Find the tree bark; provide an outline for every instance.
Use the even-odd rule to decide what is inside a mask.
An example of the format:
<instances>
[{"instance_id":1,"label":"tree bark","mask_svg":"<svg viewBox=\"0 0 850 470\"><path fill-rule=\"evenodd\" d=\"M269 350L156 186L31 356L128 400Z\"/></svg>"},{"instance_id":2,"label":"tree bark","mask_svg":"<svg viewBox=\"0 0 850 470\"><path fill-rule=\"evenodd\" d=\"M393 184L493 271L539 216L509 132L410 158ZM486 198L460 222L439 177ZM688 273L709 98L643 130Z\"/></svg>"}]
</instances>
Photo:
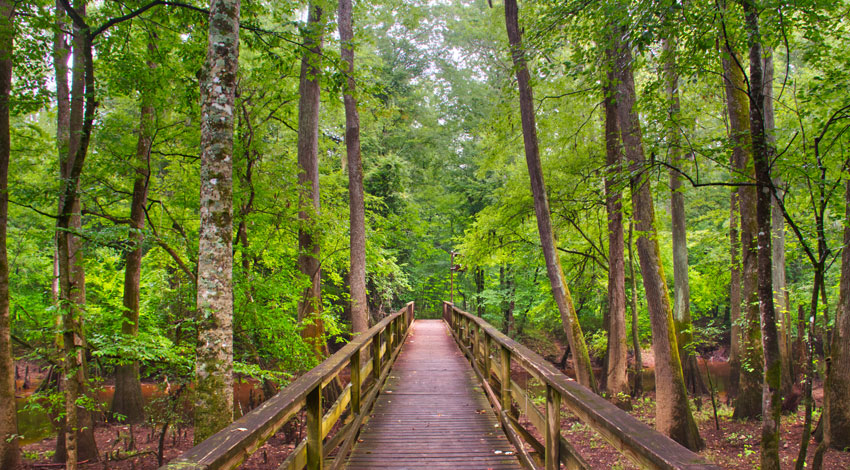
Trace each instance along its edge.
<instances>
[{"instance_id":1,"label":"tree bark","mask_svg":"<svg viewBox=\"0 0 850 470\"><path fill-rule=\"evenodd\" d=\"M680 138L677 123L680 114L679 79L675 61L676 55L676 43L673 37L663 40L662 45L664 52L664 73L667 84L667 97L669 106L668 149L672 168L669 173L671 196L671 216L674 274L674 295L673 316L680 356L686 387L694 393L704 393L706 389L699 372L693 343L693 327L690 311L690 295L688 273L688 255L684 189L681 183L679 168L687 161L682 155Z\"/></svg>"},{"instance_id":2,"label":"tree bark","mask_svg":"<svg viewBox=\"0 0 850 470\"><path fill-rule=\"evenodd\" d=\"M739 186L732 194L732 215L737 208L740 218L740 243L737 238L732 240L733 274L732 294L739 288L734 279L735 269L739 268L735 256L740 248L741 262L740 273L741 277L740 294L737 303L733 295L730 301L732 312L733 332L732 354L730 358L736 389L734 416L740 419L755 418L761 414L762 352L757 293L758 281L756 209L756 192L754 186ZM751 159L751 136L749 126L749 106L741 63L736 54L724 46L722 63L724 71L724 84L732 145L732 181L750 185L754 180L754 172ZM739 319L735 319L735 309L741 309ZM735 339L739 340L739 347L735 348Z\"/></svg>"},{"instance_id":3,"label":"tree bark","mask_svg":"<svg viewBox=\"0 0 850 470\"><path fill-rule=\"evenodd\" d=\"M131 205L129 240L132 244L132 249L125 254L125 275L124 279L122 335L126 338L136 338L138 334L141 268L143 255L142 243L144 239L143 231L145 226L145 211L148 191L150 156L153 134L155 130L155 115L153 91L148 84L143 84L140 90L140 120L134 166L135 175ZM144 421L144 403L139 374L139 361L133 361L127 364L121 364L116 368L115 389L110 413L124 415L124 422L134 424ZM149 42L148 50L152 52L155 44ZM151 69L155 68L155 64L149 61L147 66Z\"/></svg>"},{"instance_id":4,"label":"tree bark","mask_svg":"<svg viewBox=\"0 0 850 470\"><path fill-rule=\"evenodd\" d=\"M743 0L748 36L750 72L750 106L749 119L757 188L757 205L756 210L758 237L758 299L764 357L763 368L761 457L761 470L780 470L779 437L782 398L781 393L781 364L779 352L779 342L773 298L771 243L771 210L772 202L770 160L770 153L765 131L764 113L763 62L757 10L754 0Z\"/></svg>"},{"instance_id":5,"label":"tree bark","mask_svg":"<svg viewBox=\"0 0 850 470\"><path fill-rule=\"evenodd\" d=\"M365 332L369 327L368 305L366 296L365 211L362 162L361 158L359 113L355 96L353 30L352 21L352 0L339 0L339 9L338 18L341 49L341 57L347 66L347 81L344 93L344 103L346 118L346 133L345 137L349 179L350 247L350 268L349 279L351 303L352 331L356 333Z\"/></svg>"},{"instance_id":6,"label":"tree bark","mask_svg":"<svg viewBox=\"0 0 850 470\"><path fill-rule=\"evenodd\" d=\"M783 195L782 191L778 189L782 183L780 177L773 177L773 185L777 188L776 195L772 200L771 228L772 236L772 258L773 262L772 277L774 292L774 302L779 322L779 338L780 356L782 364L781 371L781 379L783 396L790 397L792 393L792 386L794 382L794 374L791 350L791 338L790 329L791 321L789 299L789 293L787 289L785 253L785 221L781 206ZM773 50L766 48L764 54L763 62L764 72L764 116L765 134L771 155L775 154L775 115L773 101L773 87L774 73Z\"/></svg>"},{"instance_id":7,"label":"tree bark","mask_svg":"<svg viewBox=\"0 0 850 470\"><path fill-rule=\"evenodd\" d=\"M9 292L9 269L6 243L7 239L8 209L8 169L10 161L10 122L9 105L12 77L12 60L14 29L13 23L14 13L14 5L7 0L0 0L0 468L16 468L20 462L15 391L15 367L11 344L10 301Z\"/></svg>"},{"instance_id":8,"label":"tree bark","mask_svg":"<svg viewBox=\"0 0 850 470\"><path fill-rule=\"evenodd\" d=\"M605 179L606 209L607 209L609 254L608 259L608 345L606 376L606 391L615 398L619 394L627 394L629 390L627 370L627 355L625 313L625 256L621 185L618 180L622 169L622 155L617 122L615 97L614 56L613 49L608 49L609 68L604 94L606 158L607 169Z\"/></svg>"},{"instance_id":9,"label":"tree bark","mask_svg":"<svg viewBox=\"0 0 850 470\"><path fill-rule=\"evenodd\" d=\"M85 274L83 264L83 242L77 234L82 231L81 207L79 195L79 184L88 149L96 107L92 47L87 26L84 21L86 5L84 0L78 0L73 7L78 17L73 23L73 64L67 122L58 122L60 153L60 175L62 183L56 229L58 258L61 323L64 373L61 385L64 391L65 417L58 434L54 461L66 463L66 469L76 469L78 461L98 459L91 412L77 404L78 398L86 392L87 372L83 318L85 303ZM70 4L61 0L61 6L57 3L57 16L64 16L59 12L63 9L69 14ZM67 147L63 147L65 134L67 137ZM56 70L67 70L64 65ZM68 100L67 94L59 99ZM60 79L67 81L67 74ZM66 84L63 91L69 90Z\"/></svg>"},{"instance_id":10,"label":"tree bark","mask_svg":"<svg viewBox=\"0 0 850 470\"><path fill-rule=\"evenodd\" d=\"M200 220L197 297L199 338L196 353L196 399L194 413L195 430L194 441L196 445L233 421L233 333L232 326L233 304L232 267L232 173L234 106L238 69L239 45L240 0L213 0L210 6L207 56L200 83L202 119L201 123Z\"/></svg>"},{"instance_id":11,"label":"tree bark","mask_svg":"<svg viewBox=\"0 0 850 470\"><path fill-rule=\"evenodd\" d=\"M633 238L633 223L629 223L629 230L628 246L629 258L629 268L631 280L631 310L632 314L631 329L631 333L634 351L635 373L633 395L638 396L643 393L643 368L642 353L639 336L638 319L638 305L637 284L636 275L634 267Z\"/></svg>"},{"instance_id":12,"label":"tree bark","mask_svg":"<svg viewBox=\"0 0 850 470\"><path fill-rule=\"evenodd\" d=\"M319 76L320 72L323 24L321 8L311 3L308 7L309 12L308 21L303 33L304 39L300 75L299 95L298 152L299 173L298 178L300 190L299 203L299 251L298 264L299 270L310 282L299 302L298 318L305 325L301 334L306 340L311 341L317 358L323 357L327 349L324 343L324 327L320 318L321 308L321 276L319 232L315 221L320 212L318 157L318 134L320 98Z\"/></svg>"},{"instance_id":13,"label":"tree bark","mask_svg":"<svg viewBox=\"0 0 850 470\"><path fill-rule=\"evenodd\" d=\"M830 372L825 386L827 397L825 401L828 405L825 423L825 435L829 440L831 446L837 449L844 449L850 447L850 383L850 178L845 185L845 199L846 211L844 223L844 248L842 252L842 259L839 297L832 339Z\"/></svg>"},{"instance_id":14,"label":"tree bark","mask_svg":"<svg viewBox=\"0 0 850 470\"><path fill-rule=\"evenodd\" d=\"M593 374L586 344L563 272L557 250L542 170L536 128L533 94L518 23L518 8L516 0L505 0L506 27L520 95L520 107L525 151L540 239L552 291L573 355L577 381L592 390L596 391L596 382Z\"/></svg>"},{"instance_id":15,"label":"tree bark","mask_svg":"<svg viewBox=\"0 0 850 470\"><path fill-rule=\"evenodd\" d=\"M653 348L656 364L656 429L692 450L699 450L705 447L690 409L678 349L672 311L665 277L662 266L655 222L654 204L648 175L642 172L645 162L639 118L635 109L636 96L632 68L631 52L625 43L618 46L616 64L618 87L617 92L618 116L625 153L632 165L632 189L633 217L638 234L637 245L653 337Z\"/></svg>"}]
</instances>

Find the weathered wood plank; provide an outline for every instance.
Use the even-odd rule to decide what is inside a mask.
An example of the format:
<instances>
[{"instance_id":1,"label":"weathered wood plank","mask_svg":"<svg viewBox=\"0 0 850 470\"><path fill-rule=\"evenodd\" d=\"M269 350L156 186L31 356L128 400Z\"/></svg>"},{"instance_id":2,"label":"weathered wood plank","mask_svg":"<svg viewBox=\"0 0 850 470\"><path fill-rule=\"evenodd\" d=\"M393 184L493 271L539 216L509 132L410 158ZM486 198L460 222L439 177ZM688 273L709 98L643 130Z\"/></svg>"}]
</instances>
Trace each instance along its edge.
<instances>
[{"instance_id":1,"label":"weathered wood plank","mask_svg":"<svg viewBox=\"0 0 850 470\"><path fill-rule=\"evenodd\" d=\"M347 461L347 469L398 468L424 469L439 468L476 469L497 468L517 470L521 468L515 457L516 450L507 440L468 363L454 344L441 320L417 320L389 374L387 381L377 400L369 420L363 427L357 443Z\"/></svg>"}]
</instances>

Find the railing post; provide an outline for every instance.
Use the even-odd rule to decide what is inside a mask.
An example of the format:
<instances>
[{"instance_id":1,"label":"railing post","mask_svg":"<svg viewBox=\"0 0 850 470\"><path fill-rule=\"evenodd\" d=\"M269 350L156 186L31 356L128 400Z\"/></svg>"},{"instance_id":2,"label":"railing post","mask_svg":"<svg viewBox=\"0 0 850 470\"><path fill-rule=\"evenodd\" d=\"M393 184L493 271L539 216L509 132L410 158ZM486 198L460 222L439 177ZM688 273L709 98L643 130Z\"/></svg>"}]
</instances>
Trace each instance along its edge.
<instances>
[{"instance_id":1,"label":"railing post","mask_svg":"<svg viewBox=\"0 0 850 470\"><path fill-rule=\"evenodd\" d=\"M309 392L306 399L307 453L307 463L306 468L309 470L323 470L322 429L322 390L321 381L319 383L313 390Z\"/></svg>"},{"instance_id":2,"label":"railing post","mask_svg":"<svg viewBox=\"0 0 850 470\"><path fill-rule=\"evenodd\" d=\"M372 358L373 364L372 373L375 383L379 380L381 373L381 358L380 354L381 344L381 340L382 332L379 332L373 336L372 341Z\"/></svg>"},{"instance_id":3,"label":"railing post","mask_svg":"<svg viewBox=\"0 0 850 470\"><path fill-rule=\"evenodd\" d=\"M556 470L560 468L559 454L560 440L560 407L561 397L559 392L547 384L546 391L546 422L545 445L545 470Z\"/></svg>"},{"instance_id":4,"label":"railing post","mask_svg":"<svg viewBox=\"0 0 850 470\"><path fill-rule=\"evenodd\" d=\"M511 383L511 371L510 367L511 363L511 351L502 345L500 352L501 353L500 376L500 386L501 404L502 408L507 414L511 414L511 395L510 391Z\"/></svg>"},{"instance_id":5,"label":"railing post","mask_svg":"<svg viewBox=\"0 0 850 470\"><path fill-rule=\"evenodd\" d=\"M351 404L352 414L356 415L360 414L361 402L361 387L362 383L361 374L361 350L357 349L352 356L350 362L351 399Z\"/></svg>"},{"instance_id":6,"label":"railing post","mask_svg":"<svg viewBox=\"0 0 850 470\"><path fill-rule=\"evenodd\" d=\"M484 335L483 349L484 371L484 376L485 380L489 385L490 380L491 370L490 344L490 337L485 330Z\"/></svg>"},{"instance_id":7,"label":"railing post","mask_svg":"<svg viewBox=\"0 0 850 470\"><path fill-rule=\"evenodd\" d=\"M473 339L473 345L472 352L473 350L472 360L474 366L481 351L480 344L480 331L479 327L477 323L473 323L474 334Z\"/></svg>"}]
</instances>

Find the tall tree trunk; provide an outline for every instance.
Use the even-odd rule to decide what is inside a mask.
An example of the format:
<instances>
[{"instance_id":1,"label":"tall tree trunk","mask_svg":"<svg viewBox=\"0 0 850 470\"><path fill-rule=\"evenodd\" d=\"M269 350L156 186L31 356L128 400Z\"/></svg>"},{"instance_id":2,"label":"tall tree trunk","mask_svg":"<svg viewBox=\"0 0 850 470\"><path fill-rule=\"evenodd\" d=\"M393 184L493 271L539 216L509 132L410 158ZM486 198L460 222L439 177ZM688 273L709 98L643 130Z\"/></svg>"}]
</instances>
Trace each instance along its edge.
<instances>
[{"instance_id":1,"label":"tall tree trunk","mask_svg":"<svg viewBox=\"0 0 850 470\"><path fill-rule=\"evenodd\" d=\"M345 137L349 178L350 247L350 267L349 280L351 299L352 330L356 333L368 331L368 307L366 295L365 212L363 177L360 143L360 124L355 95L353 31L352 22L352 0L339 0L339 9L338 18L342 60L347 64L347 82L344 93L344 103L346 118L346 133Z\"/></svg>"},{"instance_id":2,"label":"tall tree trunk","mask_svg":"<svg viewBox=\"0 0 850 470\"><path fill-rule=\"evenodd\" d=\"M557 250L542 170L536 128L533 95L518 22L518 8L516 0L505 0L506 27L520 95L520 108L525 151L540 239L552 291L573 355L577 381L592 390L596 391L596 383L592 370L588 351L581 328L563 272Z\"/></svg>"},{"instance_id":3,"label":"tall tree trunk","mask_svg":"<svg viewBox=\"0 0 850 470\"><path fill-rule=\"evenodd\" d=\"M750 125L755 172L757 185L758 295L762 342L764 354L763 365L764 380L762 398L761 470L780 470L779 439L781 407L781 364L779 352L779 342L773 298L771 243L771 208L772 204L770 151L765 133L764 113L763 62L757 10L754 0L743 0L748 35L750 72Z\"/></svg>"},{"instance_id":4,"label":"tall tree trunk","mask_svg":"<svg viewBox=\"0 0 850 470\"><path fill-rule=\"evenodd\" d=\"M749 106L741 63L734 51L725 46L723 57L724 84L729 122L729 131L733 146L732 155L732 180L746 185L737 187L732 196L732 215L737 210L740 216L740 243L736 245L737 239L732 240L733 266L732 294L739 288L740 296L738 302L732 297L729 304L732 310L733 336L732 354L730 360L733 369L732 373L737 385L734 416L741 419L754 418L761 414L762 352L757 293L758 279L756 209L756 192L753 186L754 172L750 156L751 138L749 126ZM736 285L734 273L738 266L734 259L739 247L742 264L740 269L741 283ZM740 317L735 320L736 308L741 308ZM739 348L735 348L735 339L739 340Z\"/></svg>"},{"instance_id":5,"label":"tall tree trunk","mask_svg":"<svg viewBox=\"0 0 850 470\"><path fill-rule=\"evenodd\" d=\"M629 227L628 249L629 255L629 268L631 280L631 310L632 314L631 329L631 333L634 352L635 372L633 395L638 396L643 393L643 368L642 353L639 336L638 319L638 301L636 273L634 267L634 260L632 236L633 228L633 223L630 222Z\"/></svg>"},{"instance_id":6,"label":"tall tree trunk","mask_svg":"<svg viewBox=\"0 0 850 470\"><path fill-rule=\"evenodd\" d=\"M690 295L688 273L688 255L684 193L678 169L687 161L682 155L680 138L677 123L680 114L679 79L676 67L676 43L673 37L663 40L664 60L664 71L667 87L667 96L669 107L668 148L671 164L675 169L671 169L669 173L671 196L671 216L674 274L674 292L673 315L679 351L686 387L694 393L702 393L706 391L698 367L693 343L693 327L690 311Z\"/></svg>"},{"instance_id":7,"label":"tall tree trunk","mask_svg":"<svg viewBox=\"0 0 850 470\"><path fill-rule=\"evenodd\" d=\"M200 219L197 302L198 312L198 343L196 353L196 399L194 413L195 430L194 443L198 444L233 421L233 333L232 326L233 304L232 267L232 172L234 109L238 69L240 9L240 0L213 0L210 7L207 55L200 82L202 120L201 124Z\"/></svg>"},{"instance_id":8,"label":"tall tree trunk","mask_svg":"<svg viewBox=\"0 0 850 470\"><path fill-rule=\"evenodd\" d=\"M622 170L622 155L619 137L619 129L617 123L615 98L614 55L613 50L608 48L609 68L604 94L606 158L607 169L605 179L606 207L607 211L609 252L608 261L608 347L606 375L606 390L613 397L628 393L629 389L627 370L627 357L625 311L625 256L621 184L618 180Z\"/></svg>"},{"instance_id":9,"label":"tall tree trunk","mask_svg":"<svg viewBox=\"0 0 850 470\"><path fill-rule=\"evenodd\" d=\"M641 271L645 289L653 337L653 348L656 364L656 428L689 449L699 450L705 447L690 409L682 371L666 280L661 262L660 249L658 242L653 199L648 174L644 173L645 160L639 119L635 107L636 96L632 68L631 52L627 44L619 44L617 48L616 68L618 72L617 113L626 155L633 165L632 171L633 217L638 234L637 245Z\"/></svg>"},{"instance_id":10,"label":"tall tree trunk","mask_svg":"<svg viewBox=\"0 0 850 470\"><path fill-rule=\"evenodd\" d=\"M140 120L134 166L135 175L131 205L129 238L134 248L125 254L125 274L124 278L122 335L126 338L136 338L138 334L140 291L140 283L144 236L142 232L145 226L145 209L147 202L149 175L150 153L155 126L154 91L149 84L143 84L140 90ZM139 374L139 361L119 365L116 370L115 387L111 409L112 414L124 415L126 423L141 423L144 419L144 403ZM155 46L150 42L147 49L152 52ZM155 68L154 63L149 61L148 68Z\"/></svg>"},{"instance_id":11,"label":"tall tree trunk","mask_svg":"<svg viewBox=\"0 0 850 470\"><path fill-rule=\"evenodd\" d=\"M9 104L13 66L12 59L14 31L13 19L14 15L14 5L7 0L0 0L0 468L16 469L20 461L15 393L15 368L11 344L10 302L9 293L9 269L6 244L8 217L8 170L10 159L10 127Z\"/></svg>"},{"instance_id":12,"label":"tall tree trunk","mask_svg":"<svg viewBox=\"0 0 850 470\"><path fill-rule=\"evenodd\" d=\"M316 356L320 358L325 354L327 348L324 343L324 328L320 318L321 308L321 274L319 232L315 221L320 212L318 159L318 134L320 98L319 76L320 72L323 25L321 8L311 3L308 7L309 12L308 21L303 33L304 39L300 75L299 95L298 152L299 173L298 178L300 188L299 205L299 249L298 266L301 273L309 279L310 283L303 294L298 306L298 317L305 325L301 334L307 341L312 341Z\"/></svg>"},{"instance_id":13,"label":"tall tree trunk","mask_svg":"<svg viewBox=\"0 0 850 470\"><path fill-rule=\"evenodd\" d=\"M842 254L842 259L839 297L832 339L830 372L826 384L826 402L828 406L825 423L825 436L833 447L837 449L844 449L850 447L850 392L850 178L845 185L845 199L846 211L844 223L844 248Z\"/></svg>"},{"instance_id":14,"label":"tall tree trunk","mask_svg":"<svg viewBox=\"0 0 850 470\"><path fill-rule=\"evenodd\" d=\"M78 406L78 398L86 392L87 372L83 318L85 303L85 275L83 265L83 242L77 234L82 231L81 207L79 195L79 184L89 144L96 106L91 38L84 20L86 6L84 0L78 0L73 7L77 17L73 23L73 65L67 123L59 122L59 138L68 137L66 151L60 154L60 175L64 184L59 199L59 208L56 229L58 252L61 324L62 335L64 376L62 382L65 399L65 419L58 437L54 461L65 462L68 469L76 469L78 461L97 460L98 456L91 413L88 409ZM71 6L67 0L61 0L56 9L70 13ZM56 69L67 72L67 68L60 67ZM59 140L60 151L64 142ZM64 95L60 100L68 100ZM61 80L67 80L67 74Z\"/></svg>"},{"instance_id":15,"label":"tall tree trunk","mask_svg":"<svg viewBox=\"0 0 850 470\"><path fill-rule=\"evenodd\" d=\"M780 177L773 177L773 184L777 188L776 195L772 200L771 228L772 234L772 258L773 262L772 277L774 292L774 302L779 321L779 338L780 356L782 364L781 377L783 396L790 397L792 393L792 386L794 382L794 374L791 350L791 320L789 300L789 293L787 289L785 253L785 221L781 206L783 194L778 188L782 185ZM765 131L768 147L772 155L775 148L775 115L773 102L774 96L773 90L774 70L773 51L766 47L763 60L764 72L764 121Z\"/></svg>"}]
</instances>

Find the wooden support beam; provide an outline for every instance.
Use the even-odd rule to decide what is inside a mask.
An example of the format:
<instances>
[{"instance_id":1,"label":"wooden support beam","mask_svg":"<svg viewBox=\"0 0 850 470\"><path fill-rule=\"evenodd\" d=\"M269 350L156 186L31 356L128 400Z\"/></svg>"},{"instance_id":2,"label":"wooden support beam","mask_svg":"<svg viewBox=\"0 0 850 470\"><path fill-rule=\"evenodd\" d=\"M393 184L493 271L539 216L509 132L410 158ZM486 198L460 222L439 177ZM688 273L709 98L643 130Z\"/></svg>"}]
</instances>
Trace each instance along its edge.
<instances>
[{"instance_id":1,"label":"wooden support beam","mask_svg":"<svg viewBox=\"0 0 850 470\"><path fill-rule=\"evenodd\" d=\"M560 434L560 425L561 421L560 416L560 394L550 386L546 385L546 422L547 424L545 434L545 466L546 470L556 470L560 468L559 448Z\"/></svg>"},{"instance_id":2,"label":"wooden support beam","mask_svg":"<svg viewBox=\"0 0 850 470\"><path fill-rule=\"evenodd\" d=\"M352 414L359 414L360 410L361 386L362 386L361 373L361 351L359 348L352 356L350 361L351 387L351 402Z\"/></svg>"},{"instance_id":3,"label":"wooden support beam","mask_svg":"<svg viewBox=\"0 0 850 470\"><path fill-rule=\"evenodd\" d=\"M501 391L501 403L502 409L509 413L511 409L511 401L510 388L509 384L511 383L510 367L511 363L511 353L509 349L505 347L500 348L501 357L500 372L499 376L501 385L500 389Z\"/></svg>"},{"instance_id":4,"label":"wooden support beam","mask_svg":"<svg viewBox=\"0 0 850 470\"><path fill-rule=\"evenodd\" d=\"M322 388L320 384L307 394L306 407L307 447L307 470L323 470L322 441Z\"/></svg>"}]
</instances>

